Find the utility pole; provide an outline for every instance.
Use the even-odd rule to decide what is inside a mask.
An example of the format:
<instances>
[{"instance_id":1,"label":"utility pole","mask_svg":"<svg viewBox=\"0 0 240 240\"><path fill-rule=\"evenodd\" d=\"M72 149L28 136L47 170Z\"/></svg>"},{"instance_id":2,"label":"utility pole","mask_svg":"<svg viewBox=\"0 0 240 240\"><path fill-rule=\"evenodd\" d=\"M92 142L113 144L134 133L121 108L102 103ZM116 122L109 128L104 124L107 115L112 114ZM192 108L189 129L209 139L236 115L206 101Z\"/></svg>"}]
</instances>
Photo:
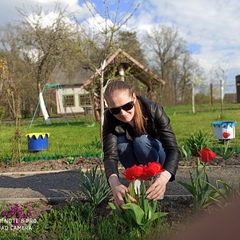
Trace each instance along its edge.
<instances>
[{"instance_id":1,"label":"utility pole","mask_svg":"<svg viewBox=\"0 0 240 240\"><path fill-rule=\"evenodd\" d=\"M221 108L221 118L223 118L223 109L224 93L224 84L226 80L226 73L228 69L228 64L224 67L218 66L218 69L216 71L216 75L220 81L220 92Z\"/></svg>"}]
</instances>

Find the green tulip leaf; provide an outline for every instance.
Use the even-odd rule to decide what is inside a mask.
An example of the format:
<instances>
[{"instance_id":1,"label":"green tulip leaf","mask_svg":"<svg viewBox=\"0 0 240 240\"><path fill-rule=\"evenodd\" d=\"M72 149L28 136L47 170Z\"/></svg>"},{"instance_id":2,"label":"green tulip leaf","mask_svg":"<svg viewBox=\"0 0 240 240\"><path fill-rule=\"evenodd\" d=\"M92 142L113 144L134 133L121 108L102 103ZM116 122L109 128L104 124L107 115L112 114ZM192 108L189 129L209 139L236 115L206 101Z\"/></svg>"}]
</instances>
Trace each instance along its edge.
<instances>
[{"instance_id":1,"label":"green tulip leaf","mask_svg":"<svg viewBox=\"0 0 240 240\"><path fill-rule=\"evenodd\" d=\"M134 221L139 225L143 225L142 220L144 216L144 212L137 204L133 203L129 203L122 205L122 209L130 211L129 212L129 213Z\"/></svg>"}]
</instances>

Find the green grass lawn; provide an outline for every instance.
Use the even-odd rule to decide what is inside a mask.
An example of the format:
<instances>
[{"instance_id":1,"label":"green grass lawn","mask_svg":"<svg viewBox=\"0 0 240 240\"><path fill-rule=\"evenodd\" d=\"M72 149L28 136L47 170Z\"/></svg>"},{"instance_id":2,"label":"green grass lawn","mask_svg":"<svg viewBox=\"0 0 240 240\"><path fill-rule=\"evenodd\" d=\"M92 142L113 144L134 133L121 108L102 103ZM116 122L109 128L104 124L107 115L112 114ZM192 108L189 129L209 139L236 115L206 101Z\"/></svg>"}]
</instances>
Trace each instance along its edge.
<instances>
[{"instance_id":1,"label":"green grass lawn","mask_svg":"<svg viewBox=\"0 0 240 240\"><path fill-rule=\"evenodd\" d=\"M209 105L196 106L196 111L193 115L191 106L184 106L165 108L165 110L171 120L171 124L176 135L177 140L179 144L185 140L190 134L200 130L207 132L210 140L212 140L213 144L218 143L218 139L214 139L213 133L214 133L212 122L225 121L233 121L237 123L235 130L235 137L232 141L234 144L239 146L240 126L237 124L240 123L240 105L234 104L230 104L232 105L227 105L223 111L223 117L221 117L221 109L219 104L213 111Z\"/></svg>"},{"instance_id":2,"label":"green grass lawn","mask_svg":"<svg viewBox=\"0 0 240 240\"><path fill-rule=\"evenodd\" d=\"M86 124L84 118L77 121L68 121L69 125L65 120L58 121L60 120L53 119L51 125L47 125L41 121L36 121L30 128L30 124L26 122L21 127L21 147L22 157L32 157L53 156L70 156L75 155L79 156L83 154L101 154L100 133L100 125L96 122L94 126ZM0 138L1 146L0 159L9 158L11 155L12 144L13 140L15 127L2 124L0 127ZM37 152L32 152L28 150L28 139L26 134L31 133L40 133L42 132L46 132L50 134L48 141L48 149Z\"/></svg>"},{"instance_id":3,"label":"green grass lawn","mask_svg":"<svg viewBox=\"0 0 240 240\"><path fill-rule=\"evenodd\" d=\"M84 154L102 154L100 139L100 126L98 122L93 125L92 126L90 121L83 117L82 118L66 121L63 119L52 119L52 124L47 126L42 119L36 119L30 127L31 119L25 120L21 127L21 152L23 158L30 157L35 157L39 158L49 156L80 156ZM185 106L169 107L165 109L169 117L179 145L181 145L190 134L200 130L208 133L209 138L212 142L213 145L218 144L218 139L214 139L213 134L213 127L211 123L217 121L232 121L237 122L237 125L235 129L235 139L231 140L234 146L239 146L240 127L238 124L240 121L240 104L233 104L231 105L224 106L223 116L221 119L221 110L220 105L216 105L213 111L210 105L196 106L196 114L191 114L192 109L191 106ZM3 122L0 126L0 141L1 147L0 156L0 160L11 157L12 146L15 128L14 124L10 125ZM41 132L47 132L51 134L48 140L48 149L37 152L32 152L28 150L28 140L25 134L32 133L38 133Z\"/></svg>"}]
</instances>

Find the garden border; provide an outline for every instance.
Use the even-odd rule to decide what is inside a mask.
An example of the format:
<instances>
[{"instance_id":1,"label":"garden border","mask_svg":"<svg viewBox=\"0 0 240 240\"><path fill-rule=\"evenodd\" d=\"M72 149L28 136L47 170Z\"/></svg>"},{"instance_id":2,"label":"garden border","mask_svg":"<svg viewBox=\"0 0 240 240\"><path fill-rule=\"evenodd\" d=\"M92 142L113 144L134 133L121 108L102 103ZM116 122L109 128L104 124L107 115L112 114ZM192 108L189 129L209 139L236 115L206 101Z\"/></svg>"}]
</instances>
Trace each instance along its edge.
<instances>
[{"instance_id":1,"label":"garden border","mask_svg":"<svg viewBox=\"0 0 240 240\"><path fill-rule=\"evenodd\" d=\"M65 155L47 156L43 156L27 157L23 157L21 161L28 162L36 160L57 160L63 158L74 157L72 158L80 157L84 158L93 157L97 157L99 158L103 156L103 153L94 154L88 153L84 153L86 154L70 155ZM220 153L221 152L221 148L219 147L210 147L211 150L216 153ZM228 148L229 150L233 150L234 148L235 153L240 153L240 147L237 147L233 148ZM13 159L9 157L8 157L7 157L2 160L7 161L9 161Z\"/></svg>"}]
</instances>

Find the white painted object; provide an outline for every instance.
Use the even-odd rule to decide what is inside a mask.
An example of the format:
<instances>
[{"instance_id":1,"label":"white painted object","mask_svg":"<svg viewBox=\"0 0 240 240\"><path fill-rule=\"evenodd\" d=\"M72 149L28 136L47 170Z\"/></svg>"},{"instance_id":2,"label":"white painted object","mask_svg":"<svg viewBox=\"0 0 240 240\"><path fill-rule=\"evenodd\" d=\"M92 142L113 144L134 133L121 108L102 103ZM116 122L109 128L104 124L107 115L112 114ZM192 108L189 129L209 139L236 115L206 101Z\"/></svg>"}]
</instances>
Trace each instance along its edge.
<instances>
[{"instance_id":1,"label":"white painted object","mask_svg":"<svg viewBox=\"0 0 240 240\"><path fill-rule=\"evenodd\" d=\"M214 132L214 138L221 139L231 139L235 138L235 128L237 123L232 121L220 121L218 122L212 122L212 124ZM229 137L225 138L223 135L224 132L226 132L230 134Z\"/></svg>"}]
</instances>

